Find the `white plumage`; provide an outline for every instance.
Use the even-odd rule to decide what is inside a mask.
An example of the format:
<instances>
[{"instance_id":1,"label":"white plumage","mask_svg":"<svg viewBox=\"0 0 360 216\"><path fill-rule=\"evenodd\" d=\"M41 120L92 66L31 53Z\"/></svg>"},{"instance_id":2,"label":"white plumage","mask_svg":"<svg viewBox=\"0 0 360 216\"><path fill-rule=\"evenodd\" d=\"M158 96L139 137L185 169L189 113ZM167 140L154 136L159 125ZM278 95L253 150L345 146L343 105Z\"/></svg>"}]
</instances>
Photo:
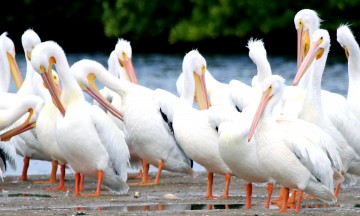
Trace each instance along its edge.
<instances>
[{"instance_id":1,"label":"white plumage","mask_svg":"<svg viewBox=\"0 0 360 216\"><path fill-rule=\"evenodd\" d=\"M168 113L168 118L173 127L175 138L184 151L190 158L204 167L209 172L206 198L213 198L212 191L212 179L213 173L225 175L227 182L223 198L228 197L228 189L231 171L225 164L220 155L218 147L218 142L217 125L211 121L211 117L208 110L199 110L192 107L193 101L195 96L201 109L208 108L209 104L207 100L206 88L204 82L203 76L207 77L206 68L206 61L197 50L193 50L185 55L183 62L183 70L182 91L180 95L180 99L168 92L159 89L155 90L161 100L161 109ZM235 111L234 107L228 107L231 111ZM214 107L227 107L225 106L211 106Z\"/></svg>"},{"instance_id":2,"label":"white plumage","mask_svg":"<svg viewBox=\"0 0 360 216\"><path fill-rule=\"evenodd\" d=\"M324 151L316 145L309 143L302 133L293 133L296 137L293 136L289 137L284 135L284 131L279 125L273 115L273 109L280 100L284 86L284 80L280 77L274 75L266 79L262 86L263 97L260 102L251 127L248 139L250 140L254 133L256 140L258 157L262 165L271 177L286 188L297 188L315 196L325 202L332 203L336 201L333 191L333 170L329 159ZM286 212L287 197L281 210ZM300 205L301 199L300 197L297 206L297 211L300 211ZM321 164L321 168L317 167Z\"/></svg>"},{"instance_id":3,"label":"white plumage","mask_svg":"<svg viewBox=\"0 0 360 216\"><path fill-rule=\"evenodd\" d=\"M360 92L360 49L358 44L349 26L347 25L340 25L337 31L337 40L340 45L344 48L346 56L348 60L348 69L349 83L347 95L347 101L352 111L359 120L360 118L360 102L359 98Z\"/></svg>"},{"instance_id":4,"label":"white plumage","mask_svg":"<svg viewBox=\"0 0 360 216\"><path fill-rule=\"evenodd\" d=\"M61 151L69 165L76 172L76 184L75 195L80 195L79 190L79 183L80 173L86 176L93 177L98 177L98 184L97 189L94 195L100 195L101 182L112 191L119 193L125 193L129 190L126 181L126 168L128 161L129 154L123 133L118 128L99 107L93 106L86 102L81 89L74 78L72 70L82 70L78 68L70 69L64 52L60 46L52 41L47 41L36 46L33 51L31 63L36 71L41 74L54 100L53 101L60 111L57 115L55 125L55 138ZM60 100L59 94L55 89L52 80L52 64L55 63L59 77L63 85Z\"/></svg>"},{"instance_id":5,"label":"white plumage","mask_svg":"<svg viewBox=\"0 0 360 216\"><path fill-rule=\"evenodd\" d=\"M83 88L97 99L101 99L101 95L97 93L96 87L94 85L94 77L110 89L120 95L122 102L119 108L120 113L112 108L113 114L124 120L126 140L129 146L130 152L134 152L147 163L159 168L154 182L150 183L147 182L147 170L144 170L143 178L141 184L158 184L162 169L170 171L184 173L193 175L192 163L188 157L178 145L169 129L166 120L166 114L161 111L157 97L154 91L142 86L118 79L108 73L104 67L100 64L90 60L86 60L88 66L92 68L88 73L83 73L75 72L76 79Z\"/></svg>"},{"instance_id":6,"label":"white plumage","mask_svg":"<svg viewBox=\"0 0 360 216\"><path fill-rule=\"evenodd\" d=\"M331 136L332 136L338 146L340 156L345 168L345 172L353 174L359 175L359 157L351 141L355 134L350 137L342 131L349 130L343 125L344 129L339 128L339 125L334 124L330 119L329 113L324 114L324 109L330 103L340 103L331 107L335 107L338 106L334 115L342 116L343 120L337 117L335 117L341 121L346 121L345 115L349 116L353 115L347 105L346 102L342 103L338 100L331 100L331 98L340 98L340 95L330 93L326 95L333 95L334 97L329 97L324 100L322 100L321 85L321 80L330 46L330 38L328 32L322 29L314 31L313 40L309 52L300 67L294 80L294 84L297 84L311 63L313 66L313 70L306 73L310 73L309 82L305 90L305 97L302 109L298 117L317 125ZM350 117L347 123L354 127L358 119ZM346 112L339 112L344 109L339 109L339 107L346 108ZM316 59L313 63L313 61L316 56Z\"/></svg>"}]
</instances>

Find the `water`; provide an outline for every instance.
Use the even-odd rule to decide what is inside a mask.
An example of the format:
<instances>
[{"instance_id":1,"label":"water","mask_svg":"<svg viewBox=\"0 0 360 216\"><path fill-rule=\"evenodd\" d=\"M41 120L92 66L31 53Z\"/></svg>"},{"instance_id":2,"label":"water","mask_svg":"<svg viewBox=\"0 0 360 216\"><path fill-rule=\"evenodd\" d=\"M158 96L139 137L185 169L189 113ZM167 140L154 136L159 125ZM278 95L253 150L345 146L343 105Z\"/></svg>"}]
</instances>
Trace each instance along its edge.
<instances>
[{"instance_id":1,"label":"water","mask_svg":"<svg viewBox=\"0 0 360 216\"><path fill-rule=\"evenodd\" d=\"M133 59L133 64L135 69L139 84L143 85L151 89L162 88L176 94L176 81L181 71L184 54L134 54ZM207 62L208 69L217 80L226 83L233 79L239 80L250 85L252 77L256 74L256 67L247 55L226 55L210 54L212 55L203 54ZM348 84L347 62L342 62L337 60L329 59L323 75L322 84L322 88L346 96ZM290 86L296 72L296 58L292 58L277 56L269 56L268 58L271 66L273 74L281 75L286 79L286 83ZM69 63L72 64L77 61L86 58L98 61L107 67L107 55L98 53L92 54L67 54ZM38 174L48 174L52 168L50 162L35 161L31 161L28 173L29 175ZM26 64L23 54L18 54L17 57L18 66L22 73L25 78ZM21 175L22 164L22 158L18 157L16 170L8 170L6 175ZM194 164L194 170L199 171L204 170L199 164ZM16 89L12 82L10 89L11 92L15 92ZM90 101L90 96L86 98Z\"/></svg>"}]
</instances>

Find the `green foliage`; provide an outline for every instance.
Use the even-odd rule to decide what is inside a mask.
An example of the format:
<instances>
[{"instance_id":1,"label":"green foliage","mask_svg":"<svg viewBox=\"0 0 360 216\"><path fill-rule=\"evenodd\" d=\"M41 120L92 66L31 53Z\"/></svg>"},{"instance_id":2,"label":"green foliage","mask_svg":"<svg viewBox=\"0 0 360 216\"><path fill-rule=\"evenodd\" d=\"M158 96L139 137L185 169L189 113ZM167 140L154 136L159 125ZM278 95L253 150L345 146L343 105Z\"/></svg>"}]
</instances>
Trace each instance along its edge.
<instances>
[{"instance_id":1,"label":"green foliage","mask_svg":"<svg viewBox=\"0 0 360 216\"><path fill-rule=\"evenodd\" d=\"M291 9L291 2L278 1L274 2L267 0L247 0L243 1L231 0L196 0L190 17L181 21L172 28L169 35L170 42L174 43L178 41L197 41L209 38L214 38L228 36L244 37L252 32L258 32L267 33L277 28L283 28L290 25L296 11Z\"/></svg>"},{"instance_id":2,"label":"green foliage","mask_svg":"<svg viewBox=\"0 0 360 216\"><path fill-rule=\"evenodd\" d=\"M323 20L322 28L328 29L333 36L337 27L341 24L346 23L350 24L355 34L360 33L360 20L358 15L360 10L360 0L334 0L314 1L306 3L298 1L244 0L119 0L95 0L91 1L69 0L19 0L15 1L7 1L7 5L10 10L3 10L0 14L0 33L7 30L11 38L20 38L21 34L29 27L39 32L41 38L52 39L62 43L67 43L70 48L74 45L80 46L83 51L93 49L104 49L105 43L119 37L123 37L146 46L148 39L152 39L153 43L162 42L157 46L151 46L156 48L162 45L172 45L208 41L242 40L255 36L265 37L275 43L274 38L280 40L286 32L294 33L294 27L293 18L297 11L304 8L315 9ZM106 41L102 43L92 43L95 41ZM19 39L15 42L20 43Z\"/></svg>"},{"instance_id":3,"label":"green foliage","mask_svg":"<svg viewBox=\"0 0 360 216\"><path fill-rule=\"evenodd\" d=\"M189 15L186 8L189 7L190 3L186 1L172 1L171 3L167 0L151 0L153 1L140 0L136 1L132 0L115 0L114 2L108 1L103 1L103 8L104 10L102 18L104 25L105 34L109 37L122 37L127 35L131 35L131 38L135 40L142 38L163 36L167 37L168 32L172 25L182 16Z\"/></svg>"}]
</instances>

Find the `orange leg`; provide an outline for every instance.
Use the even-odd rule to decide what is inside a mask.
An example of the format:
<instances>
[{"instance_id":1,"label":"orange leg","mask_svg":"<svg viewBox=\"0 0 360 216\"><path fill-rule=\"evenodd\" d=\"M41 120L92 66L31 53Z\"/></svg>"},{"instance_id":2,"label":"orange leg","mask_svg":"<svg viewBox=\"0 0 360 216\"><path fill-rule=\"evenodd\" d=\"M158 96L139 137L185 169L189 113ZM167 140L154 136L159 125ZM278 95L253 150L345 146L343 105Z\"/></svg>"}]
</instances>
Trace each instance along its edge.
<instances>
[{"instance_id":1,"label":"orange leg","mask_svg":"<svg viewBox=\"0 0 360 216\"><path fill-rule=\"evenodd\" d=\"M148 179L149 175L148 177L149 169L149 164L143 160L142 161L142 165L144 170L141 183L139 184L146 184L148 183Z\"/></svg>"},{"instance_id":2,"label":"orange leg","mask_svg":"<svg viewBox=\"0 0 360 216\"><path fill-rule=\"evenodd\" d=\"M297 190L295 189L293 189L291 193L291 195L288 202L291 203L295 203L296 196Z\"/></svg>"},{"instance_id":3,"label":"orange leg","mask_svg":"<svg viewBox=\"0 0 360 216\"><path fill-rule=\"evenodd\" d=\"M33 183L38 184L52 184L56 183L56 176L58 164L58 162L53 160L52 163L52 168L50 176L50 179L47 181L36 181Z\"/></svg>"},{"instance_id":4,"label":"orange leg","mask_svg":"<svg viewBox=\"0 0 360 216\"><path fill-rule=\"evenodd\" d=\"M164 163L161 159L158 163L158 169L155 180L151 183L150 184L150 185L154 185L158 184L160 179L161 173L163 169Z\"/></svg>"},{"instance_id":5,"label":"orange leg","mask_svg":"<svg viewBox=\"0 0 360 216\"><path fill-rule=\"evenodd\" d=\"M227 199L229 195L229 188L231 179L231 175L230 173L226 173L225 178L225 182L226 180L224 195L220 197L223 199Z\"/></svg>"},{"instance_id":6,"label":"orange leg","mask_svg":"<svg viewBox=\"0 0 360 216\"><path fill-rule=\"evenodd\" d=\"M149 183L148 181L149 177L148 172L149 174L149 164L142 160L143 164L143 170L142 181L139 183L130 183L130 185L155 185L159 183L161 174L162 171L164 166L164 163L161 159L158 163L158 170L155 178L154 181Z\"/></svg>"},{"instance_id":7,"label":"orange leg","mask_svg":"<svg viewBox=\"0 0 360 216\"><path fill-rule=\"evenodd\" d=\"M212 193L213 177L213 173L208 172L208 176L207 189L207 193L205 197L205 198L210 199L214 199L214 195L213 197Z\"/></svg>"},{"instance_id":8,"label":"orange leg","mask_svg":"<svg viewBox=\"0 0 360 216\"><path fill-rule=\"evenodd\" d=\"M103 177L103 171L99 170L98 173L98 182L96 192L91 194L84 194L81 196L99 196L100 194L101 188Z\"/></svg>"},{"instance_id":9,"label":"orange leg","mask_svg":"<svg viewBox=\"0 0 360 216\"><path fill-rule=\"evenodd\" d=\"M278 199L272 201L272 202L277 203L282 203L282 202L284 198L283 194L284 196L283 190L285 189L281 186L280 185L279 195Z\"/></svg>"},{"instance_id":10,"label":"orange leg","mask_svg":"<svg viewBox=\"0 0 360 216\"><path fill-rule=\"evenodd\" d=\"M267 201L265 207L266 208L268 209L270 205L270 201L273 190L273 183L268 183L268 196Z\"/></svg>"},{"instance_id":11,"label":"orange leg","mask_svg":"<svg viewBox=\"0 0 360 216\"><path fill-rule=\"evenodd\" d=\"M75 175L75 196L80 196L80 173L76 172Z\"/></svg>"},{"instance_id":12,"label":"orange leg","mask_svg":"<svg viewBox=\"0 0 360 216\"><path fill-rule=\"evenodd\" d=\"M84 188L85 179L85 175L84 174L80 174L80 181L79 185L80 183L79 188L81 192Z\"/></svg>"},{"instance_id":13,"label":"orange leg","mask_svg":"<svg viewBox=\"0 0 360 216\"><path fill-rule=\"evenodd\" d=\"M245 208L247 209L251 209L251 204L252 188L252 183L250 182L251 183L247 183L246 186L246 203Z\"/></svg>"},{"instance_id":14,"label":"orange leg","mask_svg":"<svg viewBox=\"0 0 360 216\"><path fill-rule=\"evenodd\" d=\"M129 183L129 185L146 185L148 182L149 175L148 177L149 169L149 165L146 161L142 159L141 161L142 161L143 172L142 176L142 180L139 184L139 182L133 183Z\"/></svg>"},{"instance_id":15,"label":"orange leg","mask_svg":"<svg viewBox=\"0 0 360 216\"><path fill-rule=\"evenodd\" d=\"M61 169L60 172L61 170L60 177L59 186L55 188L49 188L46 190L67 190L70 188L65 187L65 165L61 165L60 168Z\"/></svg>"},{"instance_id":16,"label":"orange leg","mask_svg":"<svg viewBox=\"0 0 360 216\"><path fill-rule=\"evenodd\" d=\"M338 197L339 192L341 183L341 181L338 181L336 188L334 193L335 197Z\"/></svg>"},{"instance_id":17,"label":"orange leg","mask_svg":"<svg viewBox=\"0 0 360 216\"><path fill-rule=\"evenodd\" d=\"M284 197L282 206L280 210L280 212L287 212L287 206L289 195L289 188L284 187L283 192L281 192L285 195L283 195Z\"/></svg>"},{"instance_id":18,"label":"orange leg","mask_svg":"<svg viewBox=\"0 0 360 216\"><path fill-rule=\"evenodd\" d=\"M301 205L300 207L303 194L303 191L302 190L298 190L298 199L296 207L296 212L299 213L300 211Z\"/></svg>"},{"instance_id":19,"label":"orange leg","mask_svg":"<svg viewBox=\"0 0 360 216\"><path fill-rule=\"evenodd\" d=\"M23 161L24 163L23 165L22 176L20 176L18 180L22 181L26 181L28 180L27 176L28 166L29 168L30 158L28 157L24 157Z\"/></svg>"}]
</instances>

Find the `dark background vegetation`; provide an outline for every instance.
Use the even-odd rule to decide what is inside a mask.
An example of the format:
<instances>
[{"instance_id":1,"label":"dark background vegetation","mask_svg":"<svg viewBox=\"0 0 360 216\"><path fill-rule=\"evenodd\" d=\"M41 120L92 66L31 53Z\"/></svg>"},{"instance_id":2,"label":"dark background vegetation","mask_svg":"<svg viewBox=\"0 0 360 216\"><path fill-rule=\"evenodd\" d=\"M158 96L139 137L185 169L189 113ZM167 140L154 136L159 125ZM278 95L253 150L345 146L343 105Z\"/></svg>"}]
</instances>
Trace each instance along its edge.
<instances>
[{"instance_id":1,"label":"dark background vegetation","mask_svg":"<svg viewBox=\"0 0 360 216\"><path fill-rule=\"evenodd\" d=\"M42 40L53 40L57 42L68 52L109 52L113 50L118 38L122 37L130 41L135 53L160 52L179 52L184 53L193 48L197 48L203 52L230 53L240 53L247 52L246 44L248 39L253 38L263 39L268 53L283 55L295 55L296 49L296 33L293 19L296 13L303 8L315 9L323 21L321 27L329 30L332 41L332 50L341 50L336 41L336 28L342 23L349 23L356 36L360 31L360 0L333 0L313 1L306 3L299 1L243 0L104 0L85 1L81 0L12 0L3 2L0 15L0 32L8 31L8 35L15 43L17 52L22 52L21 43L21 35L27 28L32 28L38 33Z\"/></svg>"}]
</instances>

